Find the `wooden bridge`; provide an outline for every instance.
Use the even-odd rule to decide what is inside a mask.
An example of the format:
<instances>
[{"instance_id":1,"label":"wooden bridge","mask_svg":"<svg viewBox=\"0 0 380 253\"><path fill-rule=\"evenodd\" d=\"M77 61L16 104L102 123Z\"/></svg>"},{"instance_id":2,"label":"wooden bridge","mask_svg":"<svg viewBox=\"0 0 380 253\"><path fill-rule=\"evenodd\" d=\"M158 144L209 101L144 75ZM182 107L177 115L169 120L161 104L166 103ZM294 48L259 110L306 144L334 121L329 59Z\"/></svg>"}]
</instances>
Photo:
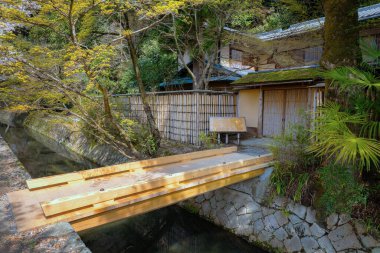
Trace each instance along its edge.
<instances>
[{"instance_id":1,"label":"wooden bridge","mask_svg":"<svg viewBox=\"0 0 380 253\"><path fill-rule=\"evenodd\" d=\"M271 155L255 156L237 153L237 147L228 147L226 148L209 150L158 158L81 171L54 176L28 180L27 183L28 189L8 193L8 197L12 205L18 230L23 231L61 221L70 222L76 231L80 231L125 218L155 210L216 189L261 175L270 164L272 159Z\"/></svg>"}]
</instances>

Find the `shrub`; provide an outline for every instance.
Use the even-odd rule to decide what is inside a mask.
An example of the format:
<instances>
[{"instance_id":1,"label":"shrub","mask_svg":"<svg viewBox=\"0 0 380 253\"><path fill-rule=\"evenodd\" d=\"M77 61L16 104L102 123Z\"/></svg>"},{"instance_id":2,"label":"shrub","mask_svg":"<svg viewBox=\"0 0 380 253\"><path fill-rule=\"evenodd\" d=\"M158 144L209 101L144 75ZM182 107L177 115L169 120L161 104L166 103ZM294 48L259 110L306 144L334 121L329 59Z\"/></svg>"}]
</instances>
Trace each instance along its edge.
<instances>
[{"instance_id":1,"label":"shrub","mask_svg":"<svg viewBox=\"0 0 380 253\"><path fill-rule=\"evenodd\" d=\"M202 145L209 149L214 147L217 142L217 134L215 132L211 133L209 133L201 132L199 136L200 142L201 140Z\"/></svg>"},{"instance_id":2,"label":"shrub","mask_svg":"<svg viewBox=\"0 0 380 253\"><path fill-rule=\"evenodd\" d=\"M367 194L364 185L357 181L354 169L333 164L317 170L323 192L317 202L317 205L321 210L323 214L328 215L332 213L346 213L351 214L354 207L365 204L367 200Z\"/></svg>"},{"instance_id":3,"label":"shrub","mask_svg":"<svg viewBox=\"0 0 380 253\"><path fill-rule=\"evenodd\" d=\"M271 182L277 194L291 198L295 201L301 201L309 204L313 201L310 193L311 181L315 169L319 162L314 156L307 152L307 147L310 143L309 133L306 127L302 125L294 125L288 129L291 129L279 136L275 137L270 149L273 155L275 161L274 168L271 178Z\"/></svg>"},{"instance_id":4,"label":"shrub","mask_svg":"<svg viewBox=\"0 0 380 253\"><path fill-rule=\"evenodd\" d=\"M156 154L158 150L158 145L155 139L146 125L141 124L136 121L128 119L122 119L121 122L122 127L126 130L131 141L133 145L136 149L139 152L145 155L152 156L156 155Z\"/></svg>"}]
</instances>

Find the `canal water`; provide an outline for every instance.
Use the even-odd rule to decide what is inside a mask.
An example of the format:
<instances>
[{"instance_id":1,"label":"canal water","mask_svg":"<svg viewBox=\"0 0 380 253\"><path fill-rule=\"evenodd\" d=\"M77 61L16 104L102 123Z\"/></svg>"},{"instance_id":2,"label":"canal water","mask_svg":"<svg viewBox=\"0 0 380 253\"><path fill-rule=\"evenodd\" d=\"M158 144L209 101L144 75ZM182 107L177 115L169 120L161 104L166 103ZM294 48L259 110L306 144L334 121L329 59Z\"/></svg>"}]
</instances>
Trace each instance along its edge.
<instances>
[{"instance_id":1,"label":"canal water","mask_svg":"<svg viewBox=\"0 0 380 253\"><path fill-rule=\"evenodd\" d=\"M242 239L176 206L172 206L130 218L79 233L81 238L89 249L94 253L98 252L117 253L121 252L130 253L238 253L243 252L262 253L266 252L254 247ZM0 133L33 178L59 174L85 169L97 167L97 165L86 160L59 145L55 141L30 131L20 128L11 128L5 134L5 127L0 125Z\"/></svg>"}]
</instances>

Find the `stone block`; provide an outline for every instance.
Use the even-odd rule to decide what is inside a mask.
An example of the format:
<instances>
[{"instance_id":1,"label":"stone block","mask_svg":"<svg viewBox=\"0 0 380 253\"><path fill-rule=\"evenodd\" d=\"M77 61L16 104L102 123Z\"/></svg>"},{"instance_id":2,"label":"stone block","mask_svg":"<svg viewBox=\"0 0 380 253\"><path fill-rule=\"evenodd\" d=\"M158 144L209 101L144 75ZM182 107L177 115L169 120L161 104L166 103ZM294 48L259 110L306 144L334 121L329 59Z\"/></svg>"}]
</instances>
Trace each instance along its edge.
<instances>
[{"instance_id":1,"label":"stone block","mask_svg":"<svg viewBox=\"0 0 380 253\"><path fill-rule=\"evenodd\" d=\"M248 236L252 234L253 232L253 225L239 225L236 229L235 231L237 235L246 236Z\"/></svg>"},{"instance_id":2,"label":"stone block","mask_svg":"<svg viewBox=\"0 0 380 253\"><path fill-rule=\"evenodd\" d=\"M274 233L275 237L279 240L283 241L284 240L288 237L288 235L284 228L281 227L277 229Z\"/></svg>"},{"instance_id":3,"label":"stone block","mask_svg":"<svg viewBox=\"0 0 380 253\"><path fill-rule=\"evenodd\" d=\"M240 223L239 224L238 216L236 215L232 215L228 216L228 221L225 226L230 229L234 229L238 227L239 227Z\"/></svg>"},{"instance_id":4,"label":"stone block","mask_svg":"<svg viewBox=\"0 0 380 253\"><path fill-rule=\"evenodd\" d=\"M360 238L360 240L365 248L369 248L380 247L380 242L376 240L370 235L361 235Z\"/></svg>"},{"instance_id":5,"label":"stone block","mask_svg":"<svg viewBox=\"0 0 380 253\"><path fill-rule=\"evenodd\" d=\"M277 239L278 238L274 238L268 243L274 248L283 249L284 247L284 246L283 242Z\"/></svg>"},{"instance_id":6,"label":"stone block","mask_svg":"<svg viewBox=\"0 0 380 253\"><path fill-rule=\"evenodd\" d=\"M259 241L264 242L268 242L273 238L273 234L265 230L262 230L259 234L257 238L258 238Z\"/></svg>"},{"instance_id":7,"label":"stone block","mask_svg":"<svg viewBox=\"0 0 380 253\"><path fill-rule=\"evenodd\" d=\"M205 201L202 203L201 210L203 211L203 215L209 217L210 215L211 210L211 206L209 201Z\"/></svg>"},{"instance_id":8,"label":"stone block","mask_svg":"<svg viewBox=\"0 0 380 253\"><path fill-rule=\"evenodd\" d=\"M333 229L334 227L337 223L339 218L338 214L336 214L334 213L327 217L326 221L327 223L327 228L329 229Z\"/></svg>"},{"instance_id":9,"label":"stone block","mask_svg":"<svg viewBox=\"0 0 380 253\"><path fill-rule=\"evenodd\" d=\"M334 253L336 252L331 242L327 236L324 236L318 239L318 243L323 250L327 253Z\"/></svg>"},{"instance_id":10,"label":"stone block","mask_svg":"<svg viewBox=\"0 0 380 253\"><path fill-rule=\"evenodd\" d=\"M245 215L247 212L245 206L242 207L236 211L236 213L238 216L243 215Z\"/></svg>"},{"instance_id":11,"label":"stone block","mask_svg":"<svg viewBox=\"0 0 380 253\"><path fill-rule=\"evenodd\" d=\"M311 236L311 233L309 225L305 222L304 222L294 225L294 228L296 232L299 237L310 236Z\"/></svg>"},{"instance_id":12,"label":"stone block","mask_svg":"<svg viewBox=\"0 0 380 253\"><path fill-rule=\"evenodd\" d=\"M263 218L263 215L261 211L259 211L252 214L252 221L257 221L259 219Z\"/></svg>"},{"instance_id":13,"label":"stone block","mask_svg":"<svg viewBox=\"0 0 380 253\"><path fill-rule=\"evenodd\" d=\"M309 223L313 223L317 222L316 215L316 210L315 210L310 207L307 208L306 216L305 220Z\"/></svg>"},{"instance_id":14,"label":"stone block","mask_svg":"<svg viewBox=\"0 0 380 253\"><path fill-rule=\"evenodd\" d=\"M211 199L213 197L214 193L213 191L205 193L204 194L204 198L207 200Z\"/></svg>"},{"instance_id":15,"label":"stone block","mask_svg":"<svg viewBox=\"0 0 380 253\"><path fill-rule=\"evenodd\" d=\"M287 199L283 197L277 196L276 196L273 201L271 205L273 207L279 209L285 208L287 201Z\"/></svg>"},{"instance_id":16,"label":"stone block","mask_svg":"<svg viewBox=\"0 0 380 253\"><path fill-rule=\"evenodd\" d=\"M229 222L228 217L225 213L224 210L217 210L216 215L220 224L226 226L228 223Z\"/></svg>"},{"instance_id":17,"label":"stone block","mask_svg":"<svg viewBox=\"0 0 380 253\"><path fill-rule=\"evenodd\" d=\"M310 228L311 233L313 237L319 238L323 236L324 234L325 236L326 231L317 224L315 222Z\"/></svg>"},{"instance_id":18,"label":"stone block","mask_svg":"<svg viewBox=\"0 0 380 253\"><path fill-rule=\"evenodd\" d=\"M196 197L195 200L196 203L201 204L205 199L203 195L200 195Z\"/></svg>"},{"instance_id":19,"label":"stone block","mask_svg":"<svg viewBox=\"0 0 380 253\"><path fill-rule=\"evenodd\" d=\"M264 218L264 224L265 228L269 231L273 231L279 228L280 227L274 215L270 215Z\"/></svg>"},{"instance_id":20,"label":"stone block","mask_svg":"<svg viewBox=\"0 0 380 253\"><path fill-rule=\"evenodd\" d=\"M294 227L292 223L288 223L288 224L284 226L286 227L284 227L287 233L291 236L296 236L297 234Z\"/></svg>"},{"instance_id":21,"label":"stone block","mask_svg":"<svg viewBox=\"0 0 380 253\"><path fill-rule=\"evenodd\" d=\"M216 209L217 207L216 203L216 199L215 196L211 198L210 197L210 202L212 209Z\"/></svg>"},{"instance_id":22,"label":"stone block","mask_svg":"<svg viewBox=\"0 0 380 253\"><path fill-rule=\"evenodd\" d=\"M294 202L287 204L287 209L291 212L298 216L301 219L305 219L306 211L307 210L306 207L297 203L292 203Z\"/></svg>"},{"instance_id":23,"label":"stone block","mask_svg":"<svg viewBox=\"0 0 380 253\"><path fill-rule=\"evenodd\" d=\"M270 187L269 188L270 182L270 176L273 171L273 170L272 166L271 168L267 168L264 173L260 176L252 186L252 196L254 200L261 204L261 202L262 204L268 195Z\"/></svg>"},{"instance_id":24,"label":"stone block","mask_svg":"<svg viewBox=\"0 0 380 253\"><path fill-rule=\"evenodd\" d=\"M250 214L246 214L238 216L238 223L241 225L246 225L251 224L253 223L252 219L252 215Z\"/></svg>"},{"instance_id":25,"label":"stone block","mask_svg":"<svg viewBox=\"0 0 380 253\"><path fill-rule=\"evenodd\" d=\"M348 236L354 234L353 228L350 224L347 224L343 225L330 232L328 236L331 241L337 241L343 239L343 238Z\"/></svg>"},{"instance_id":26,"label":"stone block","mask_svg":"<svg viewBox=\"0 0 380 253\"><path fill-rule=\"evenodd\" d=\"M295 225L302 222L302 220L297 216L293 214L291 214L290 216L289 214L289 219L292 224Z\"/></svg>"},{"instance_id":27,"label":"stone block","mask_svg":"<svg viewBox=\"0 0 380 253\"><path fill-rule=\"evenodd\" d=\"M262 207L261 209L264 216L267 216L272 214L275 213L276 210L272 209L273 208Z\"/></svg>"},{"instance_id":28,"label":"stone block","mask_svg":"<svg viewBox=\"0 0 380 253\"><path fill-rule=\"evenodd\" d=\"M285 247L287 252L296 252L301 251L302 247L301 242L298 236L295 236L290 239L285 240L284 243Z\"/></svg>"},{"instance_id":29,"label":"stone block","mask_svg":"<svg viewBox=\"0 0 380 253\"><path fill-rule=\"evenodd\" d=\"M245 204L247 214L248 213L253 213L259 211L261 208L261 206L255 202L253 201L248 202L247 204Z\"/></svg>"},{"instance_id":30,"label":"stone block","mask_svg":"<svg viewBox=\"0 0 380 253\"><path fill-rule=\"evenodd\" d=\"M308 253L314 253L319 249L319 245L315 239L311 237L305 237L301 239L301 243L305 252Z\"/></svg>"},{"instance_id":31,"label":"stone block","mask_svg":"<svg viewBox=\"0 0 380 253\"><path fill-rule=\"evenodd\" d=\"M339 226L340 226L344 224L345 224L351 220L351 219L350 215L346 214L343 214L339 215L338 227Z\"/></svg>"},{"instance_id":32,"label":"stone block","mask_svg":"<svg viewBox=\"0 0 380 253\"><path fill-rule=\"evenodd\" d=\"M289 222L288 218L286 217L282 211L276 211L274 214L275 217L279 225L280 226L282 227L283 226Z\"/></svg>"},{"instance_id":33,"label":"stone block","mask_svg":"<svg viewBox=\"0 0 380 253\"><path fill-rule=\"evenodd\" d=\"M262 220L260 219L256 221L253 225L253 230L255 234L259 234L263 229L264 231L264 224Z\"/></svg>"},{"instance_id":34,"label":"stone block","mask_svg":"<svg viewBox=\"0 0 380 253\"><path fill-rule=\"evenodd\" d=\"M355 234L351 234L351 235L346 236L341 239L337 241L331 241L336 251L345 251L349 249L359 249L363 247L361 245Z\"/></svg>"},{"instance_id":35,"label":"stone block","mask_svg":"<svg viewBox=\"0 0 380 253\"><path fill-rule=\"evenodd\" d=\"M224 210L227 216L235 215L236 217L236 210L234 206L229 204L226 204L224 208Z\"/></svg>"}]
</instances>

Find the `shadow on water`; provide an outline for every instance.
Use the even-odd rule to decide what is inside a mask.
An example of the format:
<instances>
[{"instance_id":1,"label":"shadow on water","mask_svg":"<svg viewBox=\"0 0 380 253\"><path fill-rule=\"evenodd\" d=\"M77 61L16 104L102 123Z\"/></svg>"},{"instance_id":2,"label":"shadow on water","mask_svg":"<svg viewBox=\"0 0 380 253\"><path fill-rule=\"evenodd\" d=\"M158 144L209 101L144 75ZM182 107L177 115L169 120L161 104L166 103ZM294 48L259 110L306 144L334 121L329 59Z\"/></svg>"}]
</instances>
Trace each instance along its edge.
<instances>
[{"instance_id":1,"label":"shadow on water","mask_svg":"<svg viewBox=\"0 0 380 253\"><path fill-rule=\"evenodd\" d=\"M79 233L84 242L94 253L109 252L150 253L239 253L241 252L264 253L265 251L254 247L245 241L218 227L202 219L197 216L187 212L177 206L168 207L135 217L109 224Z\"/></svg>"},{"instance_id":2,"label":"shadow on water","mask_svg":"<svg viewBox=\"0 0 380 253\"><path fill-rule=\"evenodd\" d=\"M95 253L100 252L114 253L112 252L141 253L238 253L242 252L263 253L266 252L254 247L244 240L176 206L172 206L148 213L81 232L80 236L88 248ZM98 167L94 164L69 151L57 142L37 133L20 128L11 128L5 134L5 127L0 125L0 133L31 175L34 178L65 173L83 169Z\"/></svg>"}]
</instances>

